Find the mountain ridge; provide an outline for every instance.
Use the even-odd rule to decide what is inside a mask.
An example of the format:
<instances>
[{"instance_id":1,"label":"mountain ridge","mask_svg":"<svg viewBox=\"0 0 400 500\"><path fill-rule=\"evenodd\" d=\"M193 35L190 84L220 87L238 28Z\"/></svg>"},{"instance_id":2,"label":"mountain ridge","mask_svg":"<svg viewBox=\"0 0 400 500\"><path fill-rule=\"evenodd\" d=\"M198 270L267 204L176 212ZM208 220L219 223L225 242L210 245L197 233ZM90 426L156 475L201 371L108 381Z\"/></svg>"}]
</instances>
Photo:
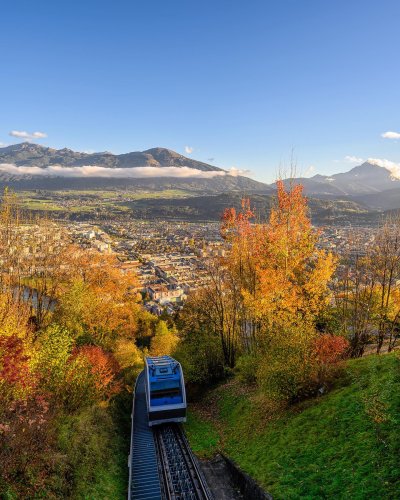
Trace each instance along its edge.
<instances>
[{"instance_id":1,"label":"mountain ridge","mask_svg":"<svg viewBox=\"0 0 400 500\"><path fill-rule=\"evenodd\" d=\"M0 148L0 164L6 165L0 171L0 188L7 185L16 190L43 189L55 190L66 189L97 189L144 188L160 190L164 189L183 188L200 195L230 192L240 192L244 195L255 193L273 193L276 188L275 184L266 184L242 175L230 175L230 171L185 156L170 149L158 147L115 155L109 151L91 153L74 151L68 148L56 149L28 142L24 142ZM400 208L400 179L394 177L389 170L367 161L347 171L331 175L316 174L312 177L301 177L283 180L286 184L293 183L302 183L307 196L331 199L347 199L365 204L374 210ZM82 167L100 167L107 170L107 178L103 178L94 171L89 175L81 172ZM136 176L135 168L147 168L143 176L138 169ZM125 176L122 169L130 169L131 174ZM18 171L18 167L23 167L25 172L22 176ZM40 175L36 175L35 168L44 169L39 171ZM118 175L113 175L113 169L118 169ZM77 175L70 169L77 167ZM65 176L61 167L69 167L65 170ZM152 171L148 167L161 169ZM50 174L45 171L48 167Z\"/></svg>"},{"instance_id":2,"label":"mountain ridge","mask_svg":"<svg viewBox=\"0 0 400 500\"><path fill-rule=\"evenodd\" d=\"M73 167L86 166L97 166L109 168L166 167L172 166L177 167L186 167L206 172L206 171L227 172L224 169L196 160L186 157L170 149L158 147L149 149L142 151L136 151L119 154L114 154L106 151L90 153L74 151L68 148L56 149L32 143L26 142L8 146L0 148L0 163L10 163L20 166L36 166L42 168L54 165Z\"/></svg>"},{"instance_id":3,"label":"mountain ridge","mask_svg":"<svg viewBox=\"0 0 400 500\"><path fill-rule=\"evenodd\" d=\"M394 177L388 169L379 166L367 161L359 165L354 167L347 172L338 173L329 176L318 174L309 178L302 177L294 179L295 182L301 183L304 187L306 193L310 195L325 195L352 196L372 194L381 192L398 187L400 187L400 179Z\"/></svg>"},{"instance_id":4,"label":"mountain ridge","mask_svg":"<svg viewBox=\"0 0 400 500\"><path fill-rule=\"evenodd\" d=\"M189 158L169 149L158 147L136 152L132 152L115 155L109 152L87 153L74 151L68 148L56 149L36 144L26 142L0 148L0 168L2 163L4 168L0 170L0 188L8 186L16 190L43 189L55 190L70 189L121 189L144 188L160 190L165 189L184 188L200 194L231 191L267 193L273 191L272 187L266 184L241 175L230 175L229 171L206 163ZM82 171L82 167L94 167L90 175ZM112 169L118 169L118 175L113 176ZM136 176L135 169L145 167L145 172L138 170ZM97 176L95 167L103 169ZM77 175L70 171L77 167ZM161 170L152 172L150 167ZM65 176L62 167L69 167L65 171ZM126 176L123 169L129 169ZM23 169L23 173L18 172L18 168ZM50 169L48 175L46 169Z\"/></svg>"}]
</instances>

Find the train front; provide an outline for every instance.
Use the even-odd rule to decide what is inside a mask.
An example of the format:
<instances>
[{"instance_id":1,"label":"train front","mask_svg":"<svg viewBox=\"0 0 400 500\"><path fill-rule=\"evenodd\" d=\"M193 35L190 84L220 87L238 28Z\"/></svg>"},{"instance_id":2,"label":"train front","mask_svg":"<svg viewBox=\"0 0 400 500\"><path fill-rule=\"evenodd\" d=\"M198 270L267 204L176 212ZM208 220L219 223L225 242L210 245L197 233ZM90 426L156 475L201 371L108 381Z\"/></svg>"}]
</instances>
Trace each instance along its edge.
<instances>
[{"instance_id":1,"label":"train front","mask_svg":"<svg viewBox=\"0 0 400 500\"><path fill-rule=\"evenodd\" d=\"M186 410L187 406L183 374L180 363L169 356L162 356L160 357L147 357L145 361L146 385L146 395L149 426L161 424L169 422L186 422Z\"/></svg>"}]
</instances>

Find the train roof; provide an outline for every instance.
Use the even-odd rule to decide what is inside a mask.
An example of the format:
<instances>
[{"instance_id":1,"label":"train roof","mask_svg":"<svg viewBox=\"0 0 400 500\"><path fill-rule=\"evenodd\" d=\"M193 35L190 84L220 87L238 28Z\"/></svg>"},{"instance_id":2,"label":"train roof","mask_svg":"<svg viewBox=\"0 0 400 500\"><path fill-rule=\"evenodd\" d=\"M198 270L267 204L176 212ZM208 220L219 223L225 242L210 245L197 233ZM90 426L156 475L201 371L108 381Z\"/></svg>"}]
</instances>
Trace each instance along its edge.
<instances>
[{"instance_id":1,"label":"train roof","mask_svg":"<svg viewBox=\"0 0 400 500\"><path fill-rule=\"evenodd\" d=\"M169 356L160 356L158 357L146 357L145 360L149 374L153 377L165 377L177 374L180 372L180 363L171 357Z\"/></svg>"}]
</instances>

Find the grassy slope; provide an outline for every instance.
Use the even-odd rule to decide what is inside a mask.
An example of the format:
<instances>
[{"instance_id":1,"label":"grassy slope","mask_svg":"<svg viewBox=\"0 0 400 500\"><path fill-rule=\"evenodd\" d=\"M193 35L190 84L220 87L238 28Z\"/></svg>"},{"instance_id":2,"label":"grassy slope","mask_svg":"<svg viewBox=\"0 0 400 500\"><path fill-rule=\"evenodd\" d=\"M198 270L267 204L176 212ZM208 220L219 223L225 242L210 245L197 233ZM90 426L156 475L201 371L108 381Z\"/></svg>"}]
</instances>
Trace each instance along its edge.
<instances>
[{"instance_id":1,"label":"grassy slope","mask_svg":"<svg viewBox=\"0 0 400 500\"><path fill-rule=\"evenodd\" d=\"M311 499L324 498L362 499L399 498L400 484L400 365L399 357L392 354L379 357L371 356L362 359L349 361L339 387L324 396L297 406L273 421L263 424L262 408L254 403L254 397L239 392L233 384L217 389L210 397L217 402L217 415L206 422L203 412L195 411L190 415L187 430L194 450L204 456L209 455L219 447L259 482L276 498L288 499L307 498ZM211 406L209 400L203 408Z\"/></svg>"},{"instance_id":2,"label":"grassy slope","mask_svg":"<svg viewBox=\"0 0 400 500\"><path fill-rule=\"evenodd\" d=\"M57 433L59 453L55 460L56 466L48 479L46 487L38 498L69 498L79 500L102 500L106 499L121 500L126 499L128 480L128 468L127 463L130 441L130 434L131 392L123 391L113 399L111 403L89 406L74 414L59 417Z\"/></svg>"}]
</instances>

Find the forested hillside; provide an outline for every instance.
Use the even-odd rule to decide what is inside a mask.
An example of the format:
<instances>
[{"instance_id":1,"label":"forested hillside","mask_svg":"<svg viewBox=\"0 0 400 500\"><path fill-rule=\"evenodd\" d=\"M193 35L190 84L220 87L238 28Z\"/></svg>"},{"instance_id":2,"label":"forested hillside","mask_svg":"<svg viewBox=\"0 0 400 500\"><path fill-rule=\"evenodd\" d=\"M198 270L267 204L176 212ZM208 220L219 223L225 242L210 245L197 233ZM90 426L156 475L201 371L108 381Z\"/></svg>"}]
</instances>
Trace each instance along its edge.
<instances>
[{"instance_id":1,"label":"forested hillside","mask_svg":"<svg viewBox=\"0 0 400 500\"><path fill-rule=\"evenodd\" d=\"M137 374L142 368L142 354L135 342L144 331L143 343L155 353L176 339L165 324L142 310L135 276L121 272L117 258L73 246L63 228L45 219L25 219L20 212L14 196L6 192L0 212L1 290L0 303L0 497L5 498L125 498L126 494L132 388Z\"/></svg>"}]
</instances>

